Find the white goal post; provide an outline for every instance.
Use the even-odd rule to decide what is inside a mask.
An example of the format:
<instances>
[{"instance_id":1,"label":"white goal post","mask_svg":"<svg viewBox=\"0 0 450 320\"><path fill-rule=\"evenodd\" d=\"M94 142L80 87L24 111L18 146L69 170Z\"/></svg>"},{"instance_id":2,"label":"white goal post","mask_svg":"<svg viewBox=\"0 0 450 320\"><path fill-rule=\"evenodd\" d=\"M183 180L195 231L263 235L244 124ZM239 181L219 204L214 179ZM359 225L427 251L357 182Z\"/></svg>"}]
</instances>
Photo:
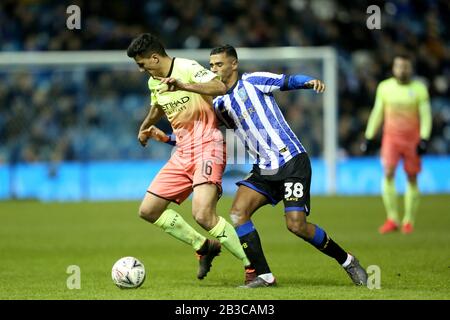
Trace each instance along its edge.
<instances>
[{"instance_id":1,"label":"white goal post","mask_svg":"<svg viewBox=\"0 0 450 320\"><path fill-rule=\"evenodd\" d=\"M332 47L273 47L271 48L236 48L241 62L275 61L321 60L323 64L323 80L326 85L323 101L323 154L326 166L326 194L336 194L337 136L337 102L338 98L337 75L337 53ZM126 55L125 51L112 51L70 51L24 52L0 52L0 68L5 69L33 66L84 66L88 68L94 66L117 66L134 64ZM184 49L182 50L167 50L170 56L178 56L202 62L209 58L210 49Z\"/></svg>"}]
</instances>

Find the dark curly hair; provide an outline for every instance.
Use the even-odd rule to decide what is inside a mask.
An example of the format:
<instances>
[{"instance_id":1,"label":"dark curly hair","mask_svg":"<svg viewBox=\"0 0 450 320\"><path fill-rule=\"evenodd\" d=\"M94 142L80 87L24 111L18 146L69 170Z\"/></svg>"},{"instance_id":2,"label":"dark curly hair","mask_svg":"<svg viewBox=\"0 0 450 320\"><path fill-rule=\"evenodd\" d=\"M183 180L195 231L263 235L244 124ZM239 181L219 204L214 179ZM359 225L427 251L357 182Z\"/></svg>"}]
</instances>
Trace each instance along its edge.
<instances>
[{"instance_id":1,"label":"dark curly hair","mask_svg":"<svg viewBox=\"0 0 450 320\"><path fill-rule=\"evenodd\" d=\"M134 58L138 55L145 57L149 57L151 54L156 53L162 56L167 56L167 54L164 47L158 38L148 33L144 33L146 34L141 34L134 39L132 41L127 50L127 54L129 58Z\"/></svg>"}]
</instances>

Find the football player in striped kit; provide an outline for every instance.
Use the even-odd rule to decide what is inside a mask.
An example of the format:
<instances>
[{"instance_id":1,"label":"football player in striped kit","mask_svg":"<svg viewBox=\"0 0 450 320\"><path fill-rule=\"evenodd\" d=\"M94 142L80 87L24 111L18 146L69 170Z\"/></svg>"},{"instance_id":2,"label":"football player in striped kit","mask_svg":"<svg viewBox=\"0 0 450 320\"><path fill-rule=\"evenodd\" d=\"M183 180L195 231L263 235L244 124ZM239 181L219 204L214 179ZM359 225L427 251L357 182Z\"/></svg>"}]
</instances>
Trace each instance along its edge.
<instances>
[{"instance_id":1,"label":"football player in striped kit","mask_svg":"<svg viewBox=\"0 0 450 320\"><path fill-rule=\"evenodd\" d=\"M320 227L306 221L311 209L310 200L311 166L307 152L284 118L273 95L276 90L286 91L300 89L312 89L319 93L325 91L325 86L321 81L305 75L289 75L264 72L245 73L239 79L238 68L238 58L235 48L229 45L213 48L210 54L210 69L220 77L227 87L226 94L215 98L213 103L218 119L229 128L233 128L235 132L255 160L252 170L247 178L236 183L239 187L231 209L230 215L247 256L255 270L247 274L245 287L250 288L272 286L276 282L263 253L260 238L251 217L259 208L267 204L274 205L283 199L286 225L288 229L297 236L311 244L325 254L335 259L345 270L356 285L367 285L367 274L354 256L344 250Z\"/></svg>"}]
</instances>

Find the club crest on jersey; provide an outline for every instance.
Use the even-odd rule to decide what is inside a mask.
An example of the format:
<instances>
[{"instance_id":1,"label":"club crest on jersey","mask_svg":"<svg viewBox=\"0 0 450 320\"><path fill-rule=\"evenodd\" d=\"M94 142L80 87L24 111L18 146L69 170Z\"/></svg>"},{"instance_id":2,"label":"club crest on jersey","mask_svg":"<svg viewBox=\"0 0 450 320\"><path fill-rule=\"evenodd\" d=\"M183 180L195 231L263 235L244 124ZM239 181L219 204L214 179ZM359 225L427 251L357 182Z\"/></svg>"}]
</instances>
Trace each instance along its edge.
<instances>
[{"instance_id":1,"label":"club crest on jersey","mask_svg":"<svg viewBox=\"0 0 450 320\"><path fill-rule=\"evenodd\" d=\"M410 97L414 97L415 95L415 94L414 90L410 89L409 92L408 91Z\"/></svg>"},{"instance_id":2,"label":"club crest on jersey","mask_svg":"<svg viewBox=\"0 0 450 320\"><path fill-rule=\"evenodd\" d=\"M246 92L244 88L240 88L238 91L238 94L242 101L245 102L248 98L247 92Z\"/></svg>"}]
</instances>

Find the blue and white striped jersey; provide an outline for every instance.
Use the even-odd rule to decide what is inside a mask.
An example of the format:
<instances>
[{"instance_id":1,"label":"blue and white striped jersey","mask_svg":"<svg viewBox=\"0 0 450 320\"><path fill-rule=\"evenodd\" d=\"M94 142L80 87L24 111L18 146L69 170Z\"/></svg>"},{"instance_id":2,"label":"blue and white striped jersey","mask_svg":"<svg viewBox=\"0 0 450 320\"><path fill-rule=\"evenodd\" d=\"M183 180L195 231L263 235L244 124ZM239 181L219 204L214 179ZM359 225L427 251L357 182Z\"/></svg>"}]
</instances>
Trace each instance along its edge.
<instances>
[{"instance_id":1,"label":"blue and white striped jersey","mask_svg":"<svg viewBox=\"0 0 450 320\"><path fill-rule=\"evenodd\" d=\"M255 163L262 169L277 169L298 154L306 152L304 147L289 126L276 102L272 92L286 87L287 76L282 74L275 74L267 72L256 72L252 73L245 73L227 93L214 99L213 104L217 117L228 128L233 128L248 152L255 159Z\"/></svg>"}]
</instances>

